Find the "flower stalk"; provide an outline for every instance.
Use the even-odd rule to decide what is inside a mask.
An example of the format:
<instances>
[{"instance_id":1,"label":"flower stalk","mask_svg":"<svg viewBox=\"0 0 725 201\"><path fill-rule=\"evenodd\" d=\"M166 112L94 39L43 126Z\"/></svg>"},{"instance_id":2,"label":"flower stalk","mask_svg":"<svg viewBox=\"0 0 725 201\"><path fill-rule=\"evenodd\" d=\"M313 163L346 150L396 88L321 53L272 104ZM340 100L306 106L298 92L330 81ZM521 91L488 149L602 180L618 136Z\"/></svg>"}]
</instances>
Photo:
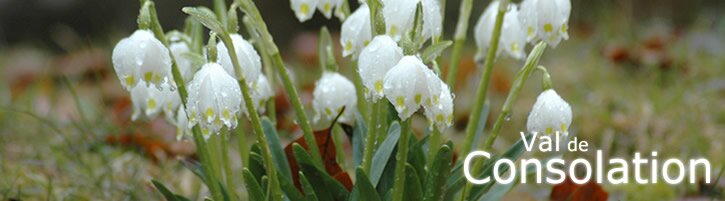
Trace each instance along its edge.
<instances>
[{"instance_id":1,"label":"flower stalk","mask_svg":"<svg viewBox=\"0 0 725 201\"><path fill-rule=\"evenodd\" d=\"M463 0L460 5L459 12L460 13L456 27L456 30L454 34L454 43L448 71L446 79L446 83L453 89L455 87L456 77L458 70L461 55L463 48L465 45L466 38L472 6L472 0Z\"/></svg>"},{"instance_id":2,"label":"flower stalk","mask_svg":"<svg viewBox=\"0 0 725 201\"><path fill-rule=\"evenodd\" d=\"M395 176L393 192L393 201L402 201L403 199L405 187L405 171L407 162L408 148L409 140L411 133L411 123L413 119L409 118L403 121L401 125L401 129L397 152L396 157Z\"/></svg>"},{"instance_id":3,"label":"flower stalk","mask_svg":"<svg viewBox=\"0 0 725 201\"><path fill-rule=\"evenodd\" d=\"M483 108L484 103L487 98L487 93L494 63L498 47L501 34L501 31L504 19L504 15L508 7L509 1L507 0L502 0L499 5L498 14L497 12L492 38L490 44L484 63L483 73L476 92L477 96L473 105L473 110L471 110L468 123L466 127L466 133L463 147L462 148L463 151L472 151L473 147L473 142L477 128L477 127L483 125L477 125L481 117L481 111Z\"/></svg>"}]
</instances>

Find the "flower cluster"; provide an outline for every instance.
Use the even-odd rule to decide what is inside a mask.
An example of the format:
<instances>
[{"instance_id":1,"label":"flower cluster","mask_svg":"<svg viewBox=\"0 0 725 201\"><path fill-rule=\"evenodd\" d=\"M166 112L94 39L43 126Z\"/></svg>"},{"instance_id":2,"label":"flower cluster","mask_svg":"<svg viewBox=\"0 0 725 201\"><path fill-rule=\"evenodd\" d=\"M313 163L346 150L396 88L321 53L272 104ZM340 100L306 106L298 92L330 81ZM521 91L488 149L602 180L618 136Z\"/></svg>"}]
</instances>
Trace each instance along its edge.
<instances>
[{"instance_id":1,"label":"flower cluster","mask_svg":"<svg viewBox=\"0 0 725 201\"><path fill-rule=\"evenodd\" d=\"M500 39L498 45L497 55L504 51L509 56L516 59L525 59L524 49L527 42L535 43L540 40L544 41L555 48L560 41L568 39L567 26L571 7L570 0L524 0L520 6L514 4L510 4L506 7L502 26ZM496 17L501 3L497 0L491 2L479 19L475 28L475 40L480 52L484 53L488 51L493 34Z\"/></svg>"},{"instance_id":2,"label":"flower cluster","mask_svg":"<svg viewBox=\"0 0 725 201\"><path fill-rule=\"evenodd\" d=\"M306 21L312 18L315 8L321 12L327 19L331 18L334 8L335 14L338 18L343 19L344 15L342 8L344 1L342 0L290 0L291 8L300 22Z\"/></svg>"},{"instance_id":3,"label":"flower cluster","mask_svg":"<svg viewBox=\"0 0 725 201\"><path fill-rule=\"evenodd\" d=\"M178 34L172 37L168 48L148 30L138 30L130 36L119 41L113 52L113 64L122 86L130 92L134 110L132 119L136 120L142 115L152 118L163 112L169 121L177 125L179 132L179 138L188 134L190 129L198 124L207 138L212 134L217 133L224 127L231 129L237 125L238 114L248 114L242 97L237 75L242 75L251 91L250 95L254 106L263 113L263 104L274 95L273 91L268 80L261 72L261 64L260 57L252 45L238 34L231 34L233 46L242 71L237 74L225 45L221 43L217 44L217 61L207 61L206 65L193 60L193 54L203 54L193 52L183 34ZM181 107L181 100L171 74L171 55L175 60L188 91L187 108Z\"/></svg>"}]
</instances>

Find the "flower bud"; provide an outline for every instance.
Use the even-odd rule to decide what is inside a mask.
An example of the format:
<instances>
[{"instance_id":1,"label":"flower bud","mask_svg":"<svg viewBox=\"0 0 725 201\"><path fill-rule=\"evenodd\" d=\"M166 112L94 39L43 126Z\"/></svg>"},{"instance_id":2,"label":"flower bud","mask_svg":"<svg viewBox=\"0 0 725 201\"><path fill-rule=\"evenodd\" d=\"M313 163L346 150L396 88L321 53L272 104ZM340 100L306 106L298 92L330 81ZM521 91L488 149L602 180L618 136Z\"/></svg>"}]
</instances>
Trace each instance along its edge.
<instances>
[{"instance_id":1,"label":"flower bud","mask_svg":"<svg viewBox=\"0 0 725 201\"><path fill-rule=\"evenodd\" d=\"M374 102L375 102L384 96L383 89L383 84L386 73L397 64L399 60L403 57L403 51L392 38L386 35L380 35L375 37L369 45L363 49L358 60L359 73L362 81L366 89L366 97Z\"/></svg>"},{"instance_id":2,"label":"flower bud","mask_svg":"<svg viewBox=\"0 0 725 201\"><path fill-rule=\"evenodd\" d=\"M539 40L543 40L551 46L556 47L562 39L567 41L568 37L568 22L571 10L571 4L570 0L524 0L521 5L521 11L520 18L527 31L527 40L534 42Z\"/></svg>"},{"instance_id":3,"label":"flower bud","mask_svg":"<svg viewBox=\"0 0 725 201\"><path fill-rule=\"evenodd\" d=\"M313 121L318 121L322 117L332 121L345 106L345 111L338 120L340 122L349 123L353 122L353 115L355 110L356 112L357 99L355 88L352 82L338 73L334 72L324 72L321 78L317 81L315 90L313 92L313 108L316 113Z\"/></svg>"},{"instance_id":4,"label":"flower bud","mask_svg":"<svg viewBox=\"0 0 725 201\"><path fill-rule=\"evenodd\" d=\"M114 48L112 55L112 60L115 71L120 80L123 87L128 90L136 86L139 81L147 85L154 84L158 85L171 79L171 60L168 49L148 30L137 30L130 36L119 41Z\"/></svg>"},{"instance_id":5,"label":"flower bud","mask_svg":"<svg viewBox=\"0 0 725 201\"><path fill-rule=\"evenodd\" d=\"M502 25L500 38L496 55L498 55L504 50L508 56L517 59L525 59L525 54L524 50L526 43L526 34L523 29L523 27L519 20L519 12L516 5L510 4L504 16L504 20ZM499 1L492 1L489 5L479 19L475 28L475 39L480 53L485 54L488 50L493 34L495 24L496 16L498 12L499 5Z\"/></svg>"},{"instance_id":6,"label":"flower bud","mask_svg":"<svg viewBox=\"0 0 725 201\"><path fill-rule=\"evenodd\" d=\"M343 56L353 55L353 58L356 58L361 49L366 46L370 41L372 33L371 32L370 14L368 6L365 4L361 4L342 24L341 31L340 42L343 49Z\"/></svg>"},{"instance_id":7,"label":"flower bud","mask_svg":"<svg viewBox=\"0 0 725 201\"><path fill-rule=\"evenodd\" d=\"M528 131L532 133L536 132L540 134L552 135L558 132L565 135L569 132L567 130L572 122L572 111L570 105L564 100L552 89L549 89L542 92L538 97L528 117L527 126Z\"/></svg>"},{"instance_id":8,"label":"flower bud","mask_svg":"<svg viewBox=\"0 0 725 201\"><path fill-rule=\"evenodd\" d=\"M261 73L261 60L259 55L252 45L238 34L230 34L231 37L241 70L242 70L241 74L248 83L252 83L258 79L258 77ZM221 42L217 44L217 49L218 61L227 73L229 73L233 77L238 79L235 68L232 62L225 44Z\"/></svg>"},{"instance_id":9,"label":"flower bud","mask_svg":"<svg viewBox=\"0 0 725 201\"><path fill-rule=\"evenodd\" d=\"M316 7L318 3L318 0L290 0L291 9L294 11L295 15L300 22L303 22L309 20L313 15Z\"/></svg>"},{"instance_id":10,"label":"flower bud","mask_svg":"<svg viewBox=\"0 0 725 201\"><path fill-rule=\"evenodd\" d=\"M387 99L394 105L399 117L403 120L407 119L418 110L424 101L429 98L428 83L426 74L424 71L428 69L418 57L414 56L405 56L391 69L386 73L384 80L384 93Z\"/></svg>"},{"instance_id":11,"label":"flower bud","mask_svg":"<svg viewBox=\"0 0 725 201\"><path fill-rule=\"evenodd\" d=\"M187 87L189 92L187 104L189 116L189 121L191 125L198 123L204 136L208 138L213 133L218 133L223 125L230 129L235 127L237 123L237 118L236 114L239 112L242 101L241 91L237 81L225 71L223 67L216 63L206 63L194 77Z\"/></svg>"}]
</instances>

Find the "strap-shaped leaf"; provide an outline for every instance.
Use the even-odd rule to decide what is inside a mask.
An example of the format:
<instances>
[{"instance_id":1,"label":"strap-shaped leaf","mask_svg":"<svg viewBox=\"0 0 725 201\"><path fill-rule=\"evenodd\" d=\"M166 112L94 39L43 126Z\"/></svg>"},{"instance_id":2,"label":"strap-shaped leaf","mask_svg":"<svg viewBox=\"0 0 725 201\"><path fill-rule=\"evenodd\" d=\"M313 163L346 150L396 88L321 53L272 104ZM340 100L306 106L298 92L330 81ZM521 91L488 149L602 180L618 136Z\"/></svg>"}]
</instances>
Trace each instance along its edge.
<instances>
[{"instance_id":1,"label":"strap-shaped leaf","mask_svg":"<svg viewBox=\"0 0 725 201\"><path fill-rule=\"evenodd\" d=\"M279 183L281 188L289 200L304 200L304 198L303 196L294 185L292 182L292 181L285 179L281 179Z\"/></svg>"},{"instance_id":2,"label":"strap-shaped leaf","mask_svg":"<svg viewBox=\"0 0 725 201\"><path fill-rule=\"evenodd\" d=\"M505 158L510 160L515 161L522 155L525 150L523 139L521 139L502 155L501 154L501 158ZM483 185L474 186L469 194L468 198L476 198L476 200L479 198L492 187L495 182L490 182ZM477 178L491 177L493 173L494 165L495 160L489 160L483 170ZM504 174L509 170L509 166L500 166L498 173ZM534 136L528 133L525 137L527 141L530 141Z\"/></svg>"},{"instance_id":3,"label":"strap-shaped leaf","mask_svg":"<svg viewBox=\"0 0 725 201\"><path fill-rule=\"evenodd\" d=\"M386 138L375 153L371 165L370 176L370 180L373 186L377 186L378 182L379 182L384 170L386 165L390 159L400 137L400 126L398 122L394 122L388 129L388 134Z\"/></svg>"},{"instance_id":4,"label":"strap-shaped leaf","mask_svg":"<svg viewBox=\"0 0 725 201\"><path fill-rule=\"evenodd\" d=\"M422 53L421 55L424 63L428 63L434 60L445 50L451 45L452 45L452 41L451 41L445 40L447 41L441 41L432 45L427 47Z\"/></svg>"},{"instance_id":5,"label":"strap-shaped leaf","mask_svg":"<svg viewBox=\"0 0 725 201\"><path fill-rule=\"evenodd\" d=\"M186 7L182 8L182 12L186 13L201 23L206 27L214 32L226 35L226 31L225 27L217 18L213 11L205 7L202 6L198 7Z\"/></svg>"},{"instance_id":6,"label":"strap-shaped leaf","mask_svg":"<svg viewBox=\"0 0 725 201\"><path fill-rule=\"evenodd\" d=\"M336 180L329 175L324 171L317 168L314 164L310 155L298 144L293 144L293 151L301 170L305 174L307 178L310 182L316 184L312 187L315 189L316 194L320 200L345 200L349 195L349 193L345 187Z\"/></svg>"},{"instance_id":7,"label":"strap-shaped leaf","mask_svg":"<svg viewBox=\"0 0 725 201\"><path fill-rule=\"evenodd\" d=\"M264 117L262 120L262 125L265 136L268 142L273 159L274 164L276 165L281 177L280 179L286 179L291 181L291 177L292 179L290 168L284 151L279 139L278 134L274 125L268 118Z\"/></svg>"},{"instance_id":8,"label":"strap-shaped leaf","mask_svg":"<svg viewBox=\"0 0 725 201\"><path fill-rule=\"evenodd\" d=\"M353 162L355 168L361 165L363 156L364 148L364 140L367 134L367 125L362 116L359 112L356 112L356 123L355 127L353 131L352 140L352 148Z\"/></svg>"},{"instance_id":9,"label":"strap-shaped leaf","mask_svg":"<svg viewBox=\"0 0 725 201\"><path fill-rule=\"evenodd\" d=\"M425 180L425 191L423 201L438 201L442 200L444 196L444 192L446 185L446 180L449 176L451 172L453 152L448 145L443 145L438 151L430 169Z\"/></svg>"},{"instance_id":10,"label":"strap-shaped leaf","mask_svg":"<svg viewBox=\"0 0 725 201\"><path fill-rule=\"evenodd\" d=\"M318 40L318 61L320 64L321 68L326 70L333 71L337 71L337 64L335 58L332 40L329 32L327 27L322 27L319 34Z\"/></svg>"},{"instance_id":11,"label":"strap-shaped leaf","mask_svg":"<svg viewBox=\"0 0 725 201\"><path fill-rule=\"evenodd\" d=\"M417 171L414 167L407 163L406 164L406 175L404 197L407 200L421 200L422 198L422 191L421 182L418 175Z\"/></svg>"},{"instance_id":12,"label":"strap-shaped leaf","mask_svg":"<svg viewBox=\"0 0 725 201\"><path fill-rule=\"evenodd\" d=\"M305 198L303 199L310 201L314 201L319 200L312 186L308 180L307 179L303 172L300 172L299 174L300 182L303 191L305 195Z\"/></svg>"},{"instance_id":13,"label":"strap-shaped leaf","mask_svg":"<svg viewBox=\"0 0 725 201\"><path fill-rule=\"evenodd\" d=\"M152 180L152 183L159 192L161 192L164 197L167 201L189 201L189 199L179 195L173 193L161 183L155 180Z\"/></svg>"},{"instance_id":14,"label":"strap-shaped leaf","mask_svg":"<svg viewBox=\"0 0 725 201\"><path fill-rule=\"evenodd\" d=\"M356 183L350 195L349 201L379 201L381 200L379 195L375 188L370 182L369 178L364 172L361 168L356 168Z\"/></svg>"},{"instance_id":15,"label":"strap-shaped leaf","mask_svg":"<svg viewBox=\"0 0 725 201\"><path fill-rule=\"evenodd\" d=\"M244 181L248 195L249 200L264 200L264 192L259 184L257 180L250 170L246 168L242 169L242 173Z\"/></svg>"}]
</instances>

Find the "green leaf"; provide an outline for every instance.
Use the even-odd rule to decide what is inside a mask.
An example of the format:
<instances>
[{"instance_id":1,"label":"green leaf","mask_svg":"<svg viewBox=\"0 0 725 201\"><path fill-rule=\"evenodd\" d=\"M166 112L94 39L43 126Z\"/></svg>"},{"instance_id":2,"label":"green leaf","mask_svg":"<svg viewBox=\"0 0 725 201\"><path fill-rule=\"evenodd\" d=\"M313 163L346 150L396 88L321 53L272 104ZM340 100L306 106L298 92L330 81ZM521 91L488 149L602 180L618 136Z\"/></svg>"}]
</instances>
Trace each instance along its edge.
<instances>
[{"instance_id":1,"label":"green leaf","mask_svg":"<svg viewBox=\"0 0 725 201\"><path fill-rule=\"evenodd\" d=\"M273 160L274 164L276 165L278 170L281 174L280 174L283 178L291 181L292 176L291 175L291 171L288 163L287 158L279 139L278 134L274 125L267 117L262 117L262 125L264 133L269 145Z\"/></svg>"},{"instance_id":2,"label":"green leaf","mask_svg":"<svg viewBox=\"0 0 725 201\"><path fill-rule=\"evenodd\" d=\"M446 49L454 43L450 41L445 40L447 41L441 41L428 47L421 53L422 57L424 63L428 63L434 60Z\"/></svg>"},{"instance_id":3,"label":"green leaf","mask_svg":"<svg viewBox=\"0 0 725 201\"><path fill-rule=\"evenodd\" d=\"M159 192L161 192L167 201L189 201L189 199L179 195L173 193L161 183L155 180L152 180L152 183Z\"/></svg>"},{"instance_id":4,"label":"green leaf","mask_svg":"<svg viewBox=\"0 0 725 201\"><path fill-rule=\"evenodd\" d=\"M386 138L377 150L374 155L371 164L370 174L370 179L373 186L377 186L379 182L384 170L386 165L390 159L400 137L400 126L398 122L393 122L389 128L387 137Z\"/></svg>"},{"instance_id":5,"label":"green leaf","mask_svg":"<svg viewBox=\"0 0 725 201\"><path fill-rule=\"evenodd\" d=\"M320 200L345 200L349 195L349 193L345 187L332 177L323 170L318 169L314 163L310 155L298 144L293 144L293 152L300 168L305 174L307 178L311 183L316 184L312 187L315 189L316 194Z\"/></svg>"},{"instance_id":6,"label":"green leaf","mask_svg":"<svg viewBox=\"0 0 725 201\"><path fill-rule=\"evenodd\" d=\"M446 185L446 180L451 173L453 152L448 145L443 145L438 151L434 160L425 180L425 191L423 201L437 201L442 200L444 196L444 192Z\"/></svg>"},{"instance_id":7,"label":"green leaf","mask_svg":"<svg viewBox=\"0 0 725 201\"><path fill-rule=\"evenodd\" d=\"M192 159L183 159L185 160L180 160L183 167L187 168L188 169L194 173L197 177L198 176L206 185L207 181L204 170L203 169L200 162Z\"/></svg>"},{"instance_id":8,"label":"green leaf","mask_svg":"<svg viewBox=\"0 0 725 201\"><path fill-rule=\"evenodd\" d=\"M407 163L413 167L416 171L418 178L425 178L425 167L427 163L426 160L426 152L423 151L423 148L428 139L427 136L419 141L414 137L416 136L411 136L409 139L409 146L408 156Z\"/></svg>"},{"instance_id":9,"label":"green leaf","mask_svg":"<svg viewBox=\"0 0 725 201\"><path fill-rule=\"evenodd\" d=\"M356 168L356 183L352 191L350 196L349 201L380 201L380 198L375 188L370 181L368 176L364 172L361 168Z\"/></svg>"},{"instance_id":10,"label":"green leaf","mask_svg":"<svg viewBox=\"0 0 725 201\"><path fill-rule=\"evenodd\" d=\"M183 12L189 15L209 29L219 34L226 34L225 26L219 21L213 11L205 7L201 6L199 7L186 7L182 8L182 12Z\"/></svg>"},{"instance_id":11,"label":"green leaf","mask_svg":"<svg viewBox=\"0 0 725 201\"><path fill-rule=\"evenodd\" d=\"M499 158L505 158L510 160L515 161L522 155L525 150L523 138L516 143ZM495 182L490 182L483 185L473 186L469 194L468 198L478 198L481 196L491 188ZM479 178L491 177L493 173L494 164L496 160L488 160L485 166L484 171L479 174ZM509 170L509 166L500 166L498 173L504 174ZM529 142L533 137L533 135L527 134L525 138Z\"/></svg>"},{"instance_id":12,"label":"green leaf","mask_svg":"<svg viewBox=\"0 0 725 201\"><path fill-rule=\"evenodd\" d=\"M357 167L361 165L364 151L364 140L367 134L367 125L364 119L360 113L356 111L356 122L352 137L352 151L354 167Z\"/></svg>"},{"instance_id":13,"label":"green leaf","mask_svg":"<svg viewBox=\"0 0 725 201\"><path fill-rule=\"evenodd\" d=\"M292 183L292 181L285 179L281 179L279 183L281 188L287 197L291 200L304 200L304 197Z\"/></svg>"},{"instance_id":14,"label":"green leaf","mask_svg":"<svg viewBox=\"0 0 725 201\"><path fill-rule=\"evenodd\" d=\"M480 141L481 137L484 133L485 124L486 124L490 107L489 103L485 102L481 111L480 115L481 115L477 124L476 131L475 130L476 133L474 137L470 152L472 152L476 150L479 141Z\"/></svg>"},{"instance_id":15,"label":"green leaf","mask_svg":"<svg viewBox=\"0 0 725 201\"><path fill-rule=\"evenodd\" d=\"M406 175L404 197L407 200L421 200L422 190L420 179L419 179L417 171L414 167L407 163L406 164Z\"/></svg>"},{"instance_id":16,"label":"green leaf","mask_svg":"<svg viewBox=\"0 0 725 201\"><path fill-rule=\"evenodd\" d=\"M393 192L395 178L395 174L396 160L392 156L384 166L385 166L381 177L376 187L379 195L385 195L384 200L392 200L392 196L389 195ZM397 154L397 145L391 154L393 155Z\"/></svg>"},{"instance_id":17,"label":"green leaf","mask_svg":"<svg viewBox=\"0 0 725 201\"><path fill-rule=\"evenodd\" d=\"M250 171L256 180L261 181L262 177L266 175L266 171L263 158L257 153L253 152L249 154L249 163L248 167Z\"/></svg>"},{"instance_id":18,"label":"green leaf","mask_svg":"<svg viewBox=\"0 0 725 201\"><path fill-rule=\"evenodd\" d=\"M229 10L227 14L227 31L231 32L232 33L237 33L239 29L238 20L238 16L237 11L238 5L237 3L233 3Z\"/></svg>"},{"instance_id":19,"label":"green leaf","mask_svg":"<svg viewBox=\"0 0 725 201\"><path fill-rule=\"evenodd\" d=\"M335 59L334 50L332 46L332 40L329 32L327 27L322 27L319 34L318 40L318 61L322 69L334 72L337 71L337 64Z\"/></svg>"},{"instance_id":20,"label":"green leaf","mask_svg":"<svg viewBox=\"0 0 725 201\"><path fill-rule=\"evenodd\" d=\"M304 174L305 173L300 172L299 175L299 180L302 187L303 191L305 195L305 200L312 201L321 200L319 199L318 199L314 190L313 189L312 184L309 182Z\"/></svg>"},{"instance_id":21,"label":"green leaf","mask_svg":"<svg viewBox=\"0 0 725 201\"><path fill-rule=\"evenodd\" d=\"M497 201L502 199L504 195L510 191L515 185L515 182L511 182L507 184L495 183L493 186L490 190L490 191L483 195L483 197L479 200L488 201Z\"/></svg>"},{"instance_id":22,"label":"green leaf","mask_svg":"<svg viewBox=\"0 0 725 201\"><path fill-rule=\"evenodd\" d=\"M242 169L242 173L244 181L248 195L249 200L264 200L264 194L262 189L257 180L250 170L246 168Z\"/></svg>"}]
</instances>

